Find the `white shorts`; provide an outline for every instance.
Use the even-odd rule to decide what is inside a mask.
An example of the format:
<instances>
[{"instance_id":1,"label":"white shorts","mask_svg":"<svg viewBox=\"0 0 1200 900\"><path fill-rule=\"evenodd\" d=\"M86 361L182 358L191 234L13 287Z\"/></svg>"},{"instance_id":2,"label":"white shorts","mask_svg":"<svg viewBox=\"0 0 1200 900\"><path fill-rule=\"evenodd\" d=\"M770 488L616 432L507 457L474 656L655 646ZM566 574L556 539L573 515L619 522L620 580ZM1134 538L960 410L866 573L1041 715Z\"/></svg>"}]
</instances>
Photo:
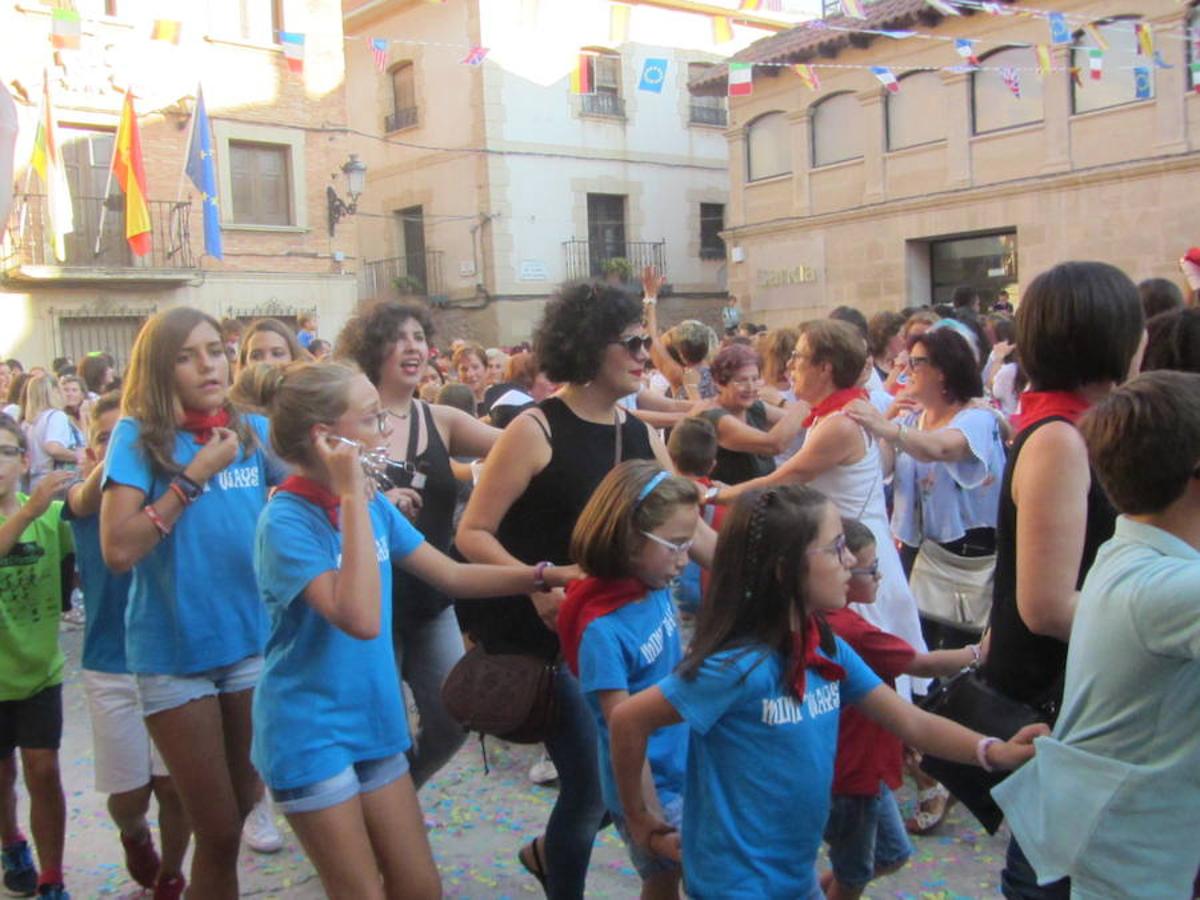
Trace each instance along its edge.
<instances>
[{"instance_id":1,"label":"white shorts","mask_svg":"<svg viewBox=\"0 0 1200 900\"><path fill-rule=\"evenodd\" d=\"M95 789L102 794L122 793L144 787L155 777L168 776L167 769L149 737L139 699L136 677L130 674L117 674L83 670L83 681L88 703L94 743Z\"/></svg>"}]
</instances>

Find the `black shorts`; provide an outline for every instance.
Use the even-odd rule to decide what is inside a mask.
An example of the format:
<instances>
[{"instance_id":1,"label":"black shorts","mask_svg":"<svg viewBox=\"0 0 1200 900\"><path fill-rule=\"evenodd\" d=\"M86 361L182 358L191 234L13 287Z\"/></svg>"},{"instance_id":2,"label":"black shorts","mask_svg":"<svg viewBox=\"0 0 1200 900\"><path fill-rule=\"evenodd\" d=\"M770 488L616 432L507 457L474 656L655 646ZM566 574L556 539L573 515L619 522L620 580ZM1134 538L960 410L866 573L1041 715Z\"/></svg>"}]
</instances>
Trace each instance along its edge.
<instances>
[{"instance_id":1,"label":"black shorts","mask_svg":"<svg viewBox=\"0 0 1200 900\"><path fill-rule=\"evenodd\" d=\"M62 685L58 683L28 698L14 701L0 701L0 757L8 757L16 748L59 750L63 730Z\"/></svg>"}]
</instances>

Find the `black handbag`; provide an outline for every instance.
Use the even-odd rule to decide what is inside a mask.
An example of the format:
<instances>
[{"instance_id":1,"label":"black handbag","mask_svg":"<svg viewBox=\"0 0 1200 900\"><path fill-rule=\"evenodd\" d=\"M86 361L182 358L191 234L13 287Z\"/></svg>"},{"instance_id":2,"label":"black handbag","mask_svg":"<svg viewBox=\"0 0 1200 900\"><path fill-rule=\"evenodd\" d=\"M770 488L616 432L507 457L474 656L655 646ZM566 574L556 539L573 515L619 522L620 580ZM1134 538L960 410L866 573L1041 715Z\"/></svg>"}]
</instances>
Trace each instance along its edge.
<instances>
[{"instance_id":1,"label":"black handbag","mask_svg":"<svg viewBox=\"0 0 1200 900\"><path fill-rule=\"evenodd\" d=\"M928 712L944 717L984 735L1009 740L1023 727L1040 722L1052 724L1057 714L1057 699L1036 706L1012 699L989 684L976 666L972 666L936 686L919 705ZM961 764L925 754L920 765L921 769L939 782L972 813L989 834L995 834L1003 820L1003 812L991 797L991 789L1007 776L1008 772L988 772L978 766Z\"/></svg>"}]
</instances>

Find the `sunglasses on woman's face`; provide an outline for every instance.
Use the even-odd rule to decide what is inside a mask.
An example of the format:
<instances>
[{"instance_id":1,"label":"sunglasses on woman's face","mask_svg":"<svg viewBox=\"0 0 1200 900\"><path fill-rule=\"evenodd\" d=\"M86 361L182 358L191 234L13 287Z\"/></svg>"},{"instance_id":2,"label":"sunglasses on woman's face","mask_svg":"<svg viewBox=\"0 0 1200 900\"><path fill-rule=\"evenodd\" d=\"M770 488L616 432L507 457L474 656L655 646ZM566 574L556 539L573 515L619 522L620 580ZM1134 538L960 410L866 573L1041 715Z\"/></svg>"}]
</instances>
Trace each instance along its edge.
<instances>
[{"instance_id":1,"label":"sunglasses on woman's face","mask_svg":"<svg viewBox=\"0 0 1200 900\"><path fill-rule=\"evenodd\" d=\"M640 352L649 353L653 343L653 338L649 336L640 336L637 335L609 342L622 345L631 356L635 356Z\"/></svg>"}]
</instances>

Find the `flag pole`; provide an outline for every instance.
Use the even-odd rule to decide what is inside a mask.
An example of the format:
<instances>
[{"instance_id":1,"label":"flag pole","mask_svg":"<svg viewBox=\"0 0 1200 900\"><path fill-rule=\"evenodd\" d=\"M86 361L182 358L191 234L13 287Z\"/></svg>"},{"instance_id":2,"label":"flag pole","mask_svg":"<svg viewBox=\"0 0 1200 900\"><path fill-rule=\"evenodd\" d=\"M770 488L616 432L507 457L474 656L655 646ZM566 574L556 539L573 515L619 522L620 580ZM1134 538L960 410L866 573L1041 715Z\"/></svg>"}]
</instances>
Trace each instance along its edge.
<instances>
[{"instance_id":1,"label":"flag pole","mask_svg":"<svg viewBox=\"0 0 1200 900\"><path fill-rule=\"evenodd\" d=\"M99 256L107 210L107 202L111 189L116 160L119 151L120 123L118 129L113 148L104 194L101 205L101 211L96 239L93 250L94 258ZM124 102L123 100L122 113L122 120L124 115Z\"/></svg>"},{"instance_id":2,"label":"flag pole","mask_svg":"<svg viewBox=\"0 0 1200 900\"><path fill-rule=\"evenodd\" d=\"M187 176L187 167L190 155L190 151L196 125L197 114L202 95L202 86L198 82L197 87L196 101L191 115L186 139L184 145L185 150L177 188L176 207L182 202L185 181Z\"/></svg>"}]
</instances>

